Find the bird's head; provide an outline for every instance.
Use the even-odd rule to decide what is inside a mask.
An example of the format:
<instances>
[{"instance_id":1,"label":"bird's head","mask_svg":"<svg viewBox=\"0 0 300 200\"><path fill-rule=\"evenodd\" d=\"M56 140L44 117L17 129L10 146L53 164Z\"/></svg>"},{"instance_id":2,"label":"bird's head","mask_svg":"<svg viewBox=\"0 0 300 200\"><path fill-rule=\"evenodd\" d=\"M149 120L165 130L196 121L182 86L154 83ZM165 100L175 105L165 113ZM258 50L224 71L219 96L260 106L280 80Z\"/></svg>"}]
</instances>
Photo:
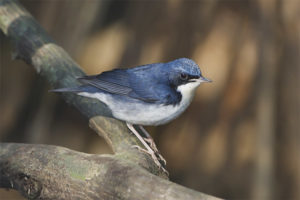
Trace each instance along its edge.
<instances>
[{"instance_id":1,"label":"bird's head","mask_svg":"<svg viewBox=\"0 0 300 200\"><path fill-rule=\"evenodd\" d=\"M192 60L190 59L185 58L181 58L167 63L168 67L169 80L172 87L173 87L178 91L182 93L191 93L195 91L195 90L201 83L206 82L210 82L212 81L202 76L201 72L198 65Z\"/></svg>"}]
</instances>

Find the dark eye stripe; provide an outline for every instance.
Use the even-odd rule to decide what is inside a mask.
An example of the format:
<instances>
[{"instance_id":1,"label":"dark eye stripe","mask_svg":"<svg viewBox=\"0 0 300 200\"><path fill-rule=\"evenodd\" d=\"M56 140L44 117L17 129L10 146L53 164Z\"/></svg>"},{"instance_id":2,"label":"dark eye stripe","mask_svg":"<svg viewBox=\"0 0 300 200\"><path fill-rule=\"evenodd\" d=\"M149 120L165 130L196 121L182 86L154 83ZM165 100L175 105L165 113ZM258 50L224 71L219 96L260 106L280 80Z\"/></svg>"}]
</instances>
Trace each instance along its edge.
<instances>
[{"instance_id":1,"label":"dark eye stripe","mask_svg":"<svg viewBox=\"0 0 300 200\"><path fill-rule=\"evenodd\" d=\"M197 79L201 76L191 75L187 75L190 77L187 79Z\"/></svg>"},{"instance_id":2,"label":"dark eye stripe","mask_svg":"<svg viewBox=\"0 0 300 200\"><path fill-rule=\"evenodd\" d=\"M185 84L190 82L194 82L196 81L192 79L197 79L201 76L187 74L185 73L181 73L179 77L180 79L178 83L179 84Z\"/></svg>"}]
</instances>

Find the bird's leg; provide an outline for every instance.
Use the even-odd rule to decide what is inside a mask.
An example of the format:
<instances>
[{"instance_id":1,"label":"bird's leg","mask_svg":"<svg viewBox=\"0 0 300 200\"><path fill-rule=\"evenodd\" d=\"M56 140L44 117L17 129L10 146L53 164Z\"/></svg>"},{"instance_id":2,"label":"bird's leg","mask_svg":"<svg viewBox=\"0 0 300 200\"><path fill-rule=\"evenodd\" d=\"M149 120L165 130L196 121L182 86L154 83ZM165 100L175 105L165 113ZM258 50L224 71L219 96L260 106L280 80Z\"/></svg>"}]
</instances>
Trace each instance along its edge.
<instances>
[{"instance_id":1,"label":"bird's leg","mask_svg":"<svg viewBox=\"0 0 300 200\"><path fill-rule=\"evenodd\" d=\"M156 165L160 168L162 168L166 173L166 171L159 161L155 153L151 148L140 135L133 126L132 124L126 122L127 127L131 130L131 132L135 134L135 135L144 146L147 150L145 150L138 146L133 146L136 147L140 150L149 154L150 154Z\"/></svg>"},{"instance_id":2,"label":"bird's leg","mask_svg":"<svg viewBox=\"0 0 300 200\"><path fill-rule=\"evenodd\" d=\"M154 151L154 152L158 152L158 150L153 139L149 133L142 127L144 126L138 125L138 127L143 133L145 137L144 139L150 146Z\"/></svg>"},{"instance_id":3,"label":"bird's leg","mask_svg":"<svg viewBox=\"0 0 300 200\"><path fill-rule=\"evenodd\" d=\"M142 127L144 126L138 125L139 129L143 132L143 134L147 137L143 139L149 144L152 149L153 149L154 153L158 155L160 160L162 161L164 166L166 166L166 161L160 153L156 146L156 145L153 139L149 133Z\"/></svg>"}]
</instances>

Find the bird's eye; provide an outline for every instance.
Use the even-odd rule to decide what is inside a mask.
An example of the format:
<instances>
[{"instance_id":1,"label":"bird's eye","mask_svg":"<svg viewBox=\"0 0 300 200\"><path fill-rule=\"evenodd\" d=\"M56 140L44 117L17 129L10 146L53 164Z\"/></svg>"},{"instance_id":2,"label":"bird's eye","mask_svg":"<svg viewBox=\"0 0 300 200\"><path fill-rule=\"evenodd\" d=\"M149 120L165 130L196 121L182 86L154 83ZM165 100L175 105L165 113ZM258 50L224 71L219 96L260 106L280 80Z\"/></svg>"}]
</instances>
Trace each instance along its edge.
<instances>
[{"instance_id":1,"label":"bird's eye","mask_svg":"<svg viewBox=\"0 0 300 200\"><path fill-rule=\"evenodd\" d=\"M180 74L180 79L186 81L188 79L188 75L183 73Z\"/></svg>"}]
</instances>

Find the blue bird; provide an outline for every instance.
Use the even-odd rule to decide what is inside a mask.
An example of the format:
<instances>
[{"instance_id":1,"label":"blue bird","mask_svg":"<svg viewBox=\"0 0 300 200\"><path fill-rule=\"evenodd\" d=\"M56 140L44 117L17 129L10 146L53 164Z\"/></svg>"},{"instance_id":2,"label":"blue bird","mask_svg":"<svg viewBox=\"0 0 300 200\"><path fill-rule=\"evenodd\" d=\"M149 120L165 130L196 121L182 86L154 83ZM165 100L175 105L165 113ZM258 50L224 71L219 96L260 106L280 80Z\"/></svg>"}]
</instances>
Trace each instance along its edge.
<instances>
[{"instance_id":1,"label":"blue bird","mask_svg":"<svg viewBox=\"0 0 300 200\"><path fill-rule=\"evenodd\" d=\"M204 82L212 82L204 77L203 77L198 66L193 60L185 58L181 58L170 62L150 64L127 69L116 69L104 72L98 75L86 76L78 78L82 85L74 88L64 88L52 90L56 92L71 92L83 96L97 99L106 104L112 112L113 117L120 120L125 121L128 127L139 139L144 145L153 158L158 151L150 135L143 129L142 125L159 125L164 124L176 118L185 111L190 104L194 96L197 87ZM147 138L141 137L133 125L137 125ZM165 161L159 154L161 160Z\"/></svg>"}]
</instances>

